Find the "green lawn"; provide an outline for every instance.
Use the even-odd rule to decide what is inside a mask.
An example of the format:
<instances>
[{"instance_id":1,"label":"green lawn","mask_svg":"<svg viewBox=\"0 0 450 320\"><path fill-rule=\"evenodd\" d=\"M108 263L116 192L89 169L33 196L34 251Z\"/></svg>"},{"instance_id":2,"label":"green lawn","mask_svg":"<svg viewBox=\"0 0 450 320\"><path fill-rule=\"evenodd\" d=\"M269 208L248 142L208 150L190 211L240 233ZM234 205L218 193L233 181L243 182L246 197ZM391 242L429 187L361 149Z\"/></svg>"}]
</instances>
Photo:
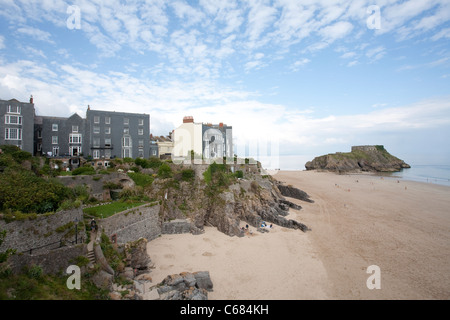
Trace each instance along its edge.
<instances>
[{"instance_id":1,"label":"green lawn","mask_svg":"<svg viewBox=\"0 0 450 320\"><path fill-rule=\"evenodd\" d=\"M131 203L119 201L117 201L110 204L102 205L97 206L83 209L83 212L90 215L95 216L99 218L106 218L118 212L121 212L131 208L145 204L145 202L137 202Z\"/></svg>"}]
</instances>

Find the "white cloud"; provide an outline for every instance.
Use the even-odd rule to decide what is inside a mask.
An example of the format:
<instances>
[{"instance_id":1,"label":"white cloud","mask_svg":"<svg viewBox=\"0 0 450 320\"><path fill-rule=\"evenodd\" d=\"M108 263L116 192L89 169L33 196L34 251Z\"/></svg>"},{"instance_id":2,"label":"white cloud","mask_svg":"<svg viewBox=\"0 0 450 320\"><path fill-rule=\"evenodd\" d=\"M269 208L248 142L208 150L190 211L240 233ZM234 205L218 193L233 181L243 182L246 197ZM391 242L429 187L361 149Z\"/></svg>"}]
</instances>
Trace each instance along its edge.
<instances>
[{"instance_id":1,"label":"white cloud","mask_svg":"<svg viewBox=\"0 0 450 320\"><path fill-rule=\"evenodd\" d=\"M373 48L366 51L366 56L373 61L375 61L380 59L386 54L386 50L383 46L380 46Z\"/></svg>"},{"instance_id":2,"label":"white cloud","mask_svg":"<svg viewBox=\"0 0 450 320\"><path fill-rule=\"evenodd\" d=\"M430 38L434 41L436 41L443 38L446 39L450 38L450 28L444 28Z\"/></svg>"},{"instance_id":3,"label":"white cloud","mask_svg":"<svg viewBox=\"0 0 450 320\"><path fill-rule=\"evenodd\" d=\"M22 27L17 29L17 32L30 36L37 40L47 42L52 44L56 43L51 39L51 35L49 32L43 31L39 29L31 27Z\"/></svg>"},{"instance_id":4,"label":"white cloud","mask_svg":"<svg viewBox=\"0 0 450 320\"><path fill-rule=\"evenodd\" d=\"M353 29L353 25L350 22L346 21L339 21L332 25L328 25L322 28L319 32L320 34L326 42L333 42L348 35Z\"/></svg>"},{"instance_id":5,"label":"white cloud","mask_svg":"<svg viewBox=\"0 0 450 320\"><path fill-rule=\"evenodd\" d=\"M311 62L311 60L307 58L303 58L299 60L298 60L292 64L291 68L293 71L297 71L302 67Z\"/></svg>"}]
</instances>

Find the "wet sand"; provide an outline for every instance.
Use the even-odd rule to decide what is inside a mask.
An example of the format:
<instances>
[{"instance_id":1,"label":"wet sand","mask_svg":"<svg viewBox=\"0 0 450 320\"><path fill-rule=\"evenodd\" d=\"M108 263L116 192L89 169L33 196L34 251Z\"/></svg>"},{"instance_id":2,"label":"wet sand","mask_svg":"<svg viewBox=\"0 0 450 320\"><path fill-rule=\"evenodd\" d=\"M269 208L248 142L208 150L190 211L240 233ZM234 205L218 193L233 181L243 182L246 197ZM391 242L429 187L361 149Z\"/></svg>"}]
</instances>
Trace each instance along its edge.
<instances>
[{"instance_id":1,"label":"wet sand","mask_svg":"<svg viewBox=\"0 0 450 320\"><path fill-rule=\"evenodd\" d=\"M279 171L272 177L306 191L315 202L309 203L294 199L288 199L302 206L302 210L291 210L288 219L294 219L305 224L313 230L306 232L276 226L267 233L252 232L243 238L229 237L208 226L203 235L164 235L148 243L148 252L156 268L152 270L153 283L159 283L166 275L188 271L209 271L214 285L214 291L209 293L209 299L277 299L286 300L309 299L450 299L450 187L384 178L368 175L338 175L331 173L303 171ZM380 289L367 289L367 280L371 274L366 273L369 265L377 265L380 269Z\"/></svg>"}]
</instances>

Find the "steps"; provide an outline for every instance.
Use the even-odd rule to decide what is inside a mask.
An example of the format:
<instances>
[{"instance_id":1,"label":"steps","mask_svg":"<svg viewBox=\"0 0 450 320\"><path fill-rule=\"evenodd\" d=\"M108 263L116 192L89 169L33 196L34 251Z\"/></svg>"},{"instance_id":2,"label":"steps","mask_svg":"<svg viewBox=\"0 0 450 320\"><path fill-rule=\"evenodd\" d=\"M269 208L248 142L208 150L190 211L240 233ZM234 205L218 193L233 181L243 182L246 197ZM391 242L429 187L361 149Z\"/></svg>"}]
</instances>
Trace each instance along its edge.
<instances>
[{"instance_id":1,"label":"steps","mask_svg":"<svg viewBox=\"0 0 450 320\"><path fill-rule=\"evenodd\" d=\"M89 250L91 251L88 251L87 256L90 262L90 263L95 264L96 262L96 260L95 255L93 250Z\"/></svg>"},{"instance_id":2,"label":"steps","mask_svg":"<svg viewBox=\"0 0 450 320\"><path fill-rule=\"evenodd\" d=\"M87 256L89 260L92 265L96 263L96 259L94 251L94 242L96 237L96 233L94 232L92 232L90 241L87 246L87 250L88 250Z\"/></svg>"}]
</instances>

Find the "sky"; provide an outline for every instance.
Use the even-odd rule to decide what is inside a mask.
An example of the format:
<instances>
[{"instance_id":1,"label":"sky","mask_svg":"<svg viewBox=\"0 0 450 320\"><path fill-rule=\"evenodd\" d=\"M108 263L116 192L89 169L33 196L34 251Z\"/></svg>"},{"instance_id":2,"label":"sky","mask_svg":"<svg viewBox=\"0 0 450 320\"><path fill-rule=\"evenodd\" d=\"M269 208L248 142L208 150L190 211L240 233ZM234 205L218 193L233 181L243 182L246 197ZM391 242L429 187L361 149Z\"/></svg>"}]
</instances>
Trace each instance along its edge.
<instances>
[{"instance_id":1,"label":"sky","mask_svg":"<svg viewBox=\"0 0 450 320\"><path fill-rule=\"evenodd\" d=\"M304 169L304 163L322 154L350 151L352 145L384 145L389 152L411 164L450 164L450 0L246 0L150 0L146 1L94 0L65 1L47 0L0 0L0 99L26 101L33 95L37 115L68 117L76 112L84 118L88 104L93 110L150 113L151 134L166 135L181 124L184 116L193 116L195 122L224 123L233 127L235 151L240 156L255 156L268 168Z\"/></svg>"}]
</instances>

